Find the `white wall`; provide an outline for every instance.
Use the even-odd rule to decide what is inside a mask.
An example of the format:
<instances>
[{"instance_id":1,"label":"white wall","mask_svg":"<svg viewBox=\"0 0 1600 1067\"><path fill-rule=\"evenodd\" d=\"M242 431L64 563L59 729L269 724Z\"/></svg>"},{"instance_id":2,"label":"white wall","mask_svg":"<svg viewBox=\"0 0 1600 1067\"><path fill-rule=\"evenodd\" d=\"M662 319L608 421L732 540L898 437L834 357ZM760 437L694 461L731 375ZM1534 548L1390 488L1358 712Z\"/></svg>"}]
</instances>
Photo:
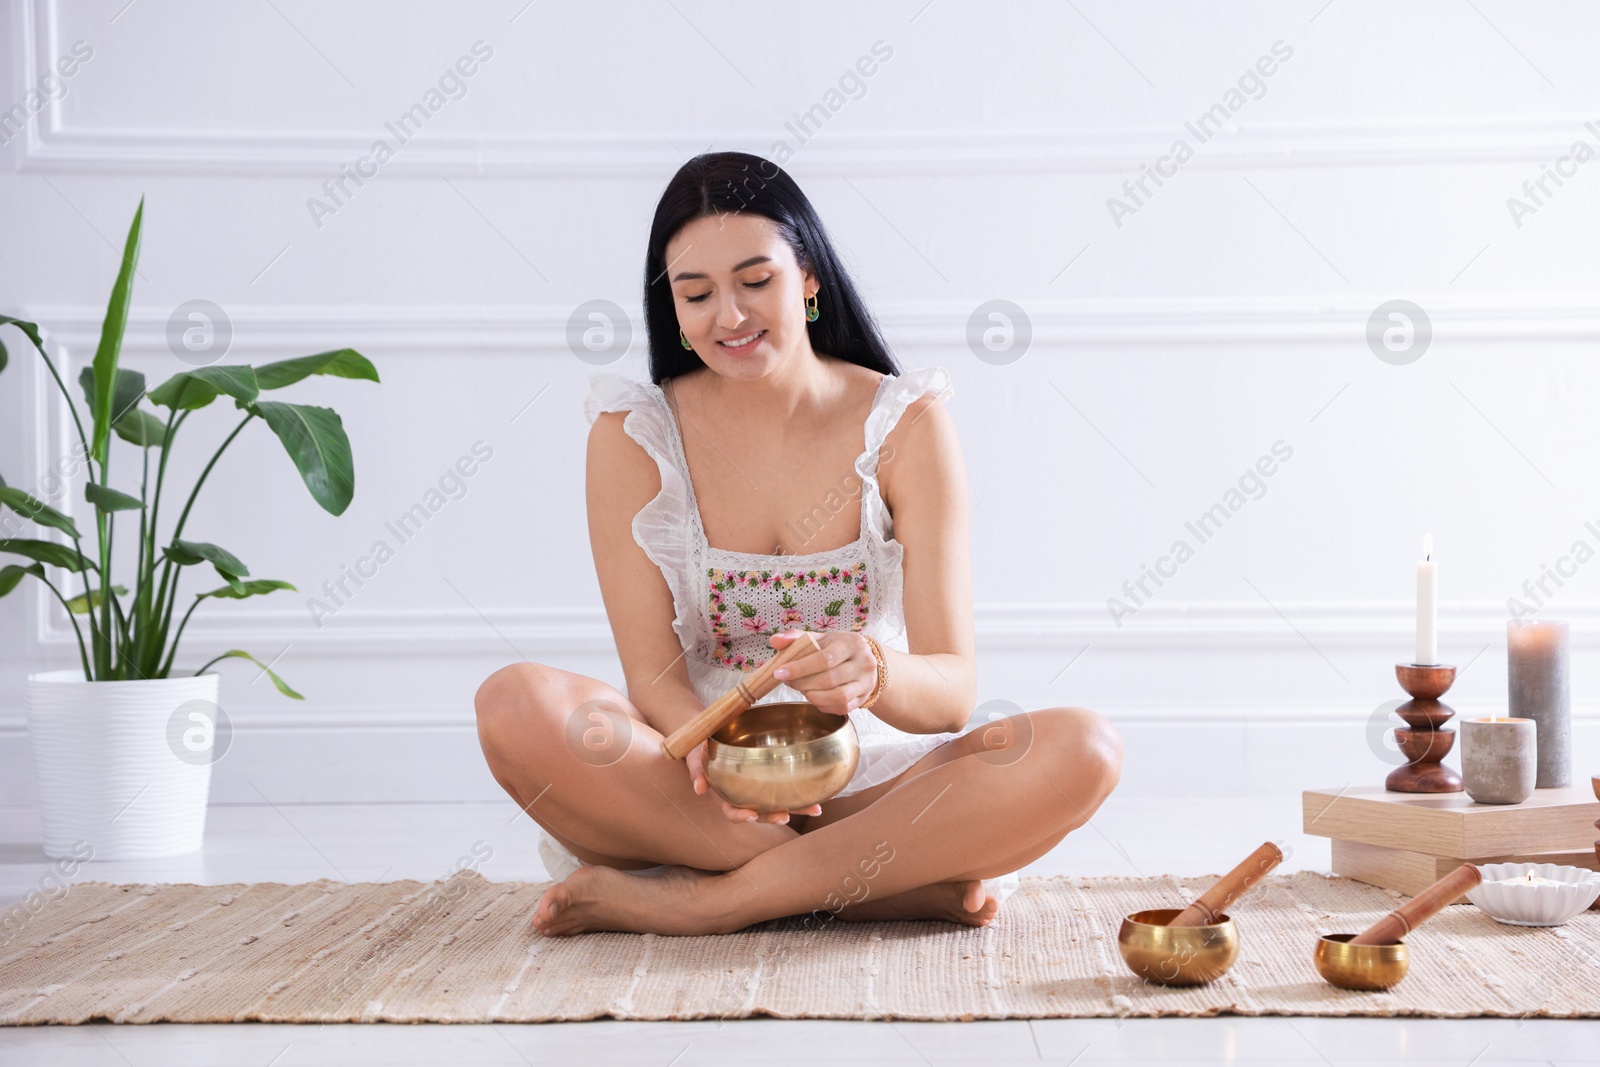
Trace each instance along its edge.
<instances>
[{"instance_id":1,"label":"white wall","mask_svg":"<svg viewBox=\"0 0 1600 1067\"><path fill-rule=\"evenodd\" d=\"M637 276L654 199L679 163L706 147L773 153L780 139L907 366L948 366L970 475L982 699L1092 705L1117 719L1130 743L1124 790L1160 795L1292 795L1302 787L1382 780L1365 727L1410 651L1411 565L1430 530L1442 565L1443 655L1466 668L1451 699L1464 712L1504 706L1506 601L1581 538L1600 549L1595 477L1599 266L1587 237L1600 221L1600 163L1582 166L1518 220L1506 201L1580 141L1600 149L1592 4L1323 3L813 3L802 10L731 3L218 4L10 0L0 32L5 108L80 40L93 49L56 100L0 151L0 311L39 319L73 378L91 355L127 220L146 196L144 248L124 360L156 382L185 367L166 342L167 318L186 300L215 301L235 329L227 361L259 361L351 344L376 361L383 384L317 379L285 396L339 409L355 448L358 493L342 518L320 512L266 428L253 425L221 463L188 528L309 594L358 558L478 440L494 458L323 628L292 593L198 612L179 659L192 666L235 646L275 662L308 700L287 702L242 663L224 667L224 703L239 733L215 780L220 800L495 796L475 746L470 699L482 676L522 656L618 679L582 520L582 399L590 369L566 345L567 317L586 300L614 300L633 317L634 346L613 368L645 377ZM65 617L30 584L0 605L0 802L27 800L24 676L76 661ZM38 361L8 334L13 366L0 377L0 475L35 490L69 447L68 424ZM1294 456L1137 614L1115 626L1105 606L1279 440ZM1541 613L1574 622L1581 775L1600 771L1600 563L1586 565ZM479 41L488 58L363 187L317 220L307 204ZM1425 308L1434 339L1417 363L1385 364L1364 341L1368 315L1393 298ZM1005 365L979 359L966 341L968 318L990 299L1014 301L1032 326L1031 346ZM1186 128L1277 46L1274 71L1205 144ZM233 422L222 406L196 415L173 460L186 485ZM1194 156L1116 219L1107 201L1184 138ZM876 42L881 59L858 98L828 95ZM819 103L839 105L804 145L784 122Z\"/></svg>"}]
</instances>

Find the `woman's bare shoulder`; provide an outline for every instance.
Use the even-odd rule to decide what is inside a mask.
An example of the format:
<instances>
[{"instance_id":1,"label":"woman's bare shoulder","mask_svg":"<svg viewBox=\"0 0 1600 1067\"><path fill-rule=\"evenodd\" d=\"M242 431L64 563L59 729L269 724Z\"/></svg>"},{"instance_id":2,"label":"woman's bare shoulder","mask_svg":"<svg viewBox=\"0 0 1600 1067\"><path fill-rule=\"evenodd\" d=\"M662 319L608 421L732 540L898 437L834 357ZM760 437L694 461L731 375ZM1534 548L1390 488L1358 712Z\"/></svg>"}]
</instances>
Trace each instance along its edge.
<instances>
[{"instance_id":1,"label":"woman's bare shoulder","mask_svg":"<svg viewBox=\"0 0 1600 1067\"><path fill-rule=\"evenodd\" d=\"M948 486L964 472L961 447L953 420L941 395L929 392L910 401L899 418L886 436L880 460L882 467L881 481L886 501L892 502L897 498L896 489L902 486Z\"/></svg>"},{"instance_id":2,"label":"woman's bare shoulder","mask_svg":"<svg viewBox=\"0 0 1600 1067\"><path fill-rule=\"evenodd\" d=\"M596 416L588 434L586 462L591 502L595 499L596 490L605 489L604 497L630 502L648 498L660 489L660 478L656 463L640 442L627 432L625 425L629 410L601 412Z\"/></svg>"}]
</instances>

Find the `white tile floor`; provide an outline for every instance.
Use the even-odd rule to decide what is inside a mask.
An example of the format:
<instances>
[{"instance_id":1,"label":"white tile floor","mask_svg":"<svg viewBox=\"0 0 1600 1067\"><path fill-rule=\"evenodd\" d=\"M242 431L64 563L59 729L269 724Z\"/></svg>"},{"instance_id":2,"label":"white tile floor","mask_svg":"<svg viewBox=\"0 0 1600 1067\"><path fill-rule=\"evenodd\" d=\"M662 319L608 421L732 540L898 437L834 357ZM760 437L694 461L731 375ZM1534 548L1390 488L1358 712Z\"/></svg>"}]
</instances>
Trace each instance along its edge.
<instances>
[{"instance_id":1,"label":"white tile floor","mask_svg":"<svg viewBox=\"0 0 1600 1067\"><path fill-rule=\"evenodd\" d=\"M696 1064L873 1063L1143 1063L1470 1064L1531 1063L1565 1065L1600 1063L1600 1021L1253 1018L1054 1020L952 1024L758 1020L680 1023L599 1022L524 1026L406 1026L162 1025L0 1029L0 1064L168 1067L191 1064L296 1067L317 1064L632 1064L685 1067ZM92 862L75 880L220 882L266 880L439 878L478 845L494 849L481 873L500 880L544 878L529 821L508 801L498 804L282 805L223 806L212 809L205 850L191 857L134 863ZM1300 834L1298 797L1267 801L1156 801L1113 797L1091 824L1027 871L1036 874L1117 874L1206 873L1225 869L1268 836L1293 846L1284 870L1329 868L1327 841ZM39 848L35 811L0 807L0 900L16 899L36 887L48 864Z\"/></svg>"}]
</instances>

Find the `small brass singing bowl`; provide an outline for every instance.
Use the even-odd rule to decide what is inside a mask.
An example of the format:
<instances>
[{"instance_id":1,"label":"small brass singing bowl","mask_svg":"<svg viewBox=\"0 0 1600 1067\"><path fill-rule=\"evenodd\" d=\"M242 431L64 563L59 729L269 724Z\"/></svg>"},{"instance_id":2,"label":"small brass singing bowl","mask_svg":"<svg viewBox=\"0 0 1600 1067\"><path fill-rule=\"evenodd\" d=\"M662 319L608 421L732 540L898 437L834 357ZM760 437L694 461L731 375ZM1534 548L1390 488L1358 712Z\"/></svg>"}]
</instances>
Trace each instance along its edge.
<instances>
[{"instance_id":1,"label":"small brass singing bowl","mask_svg":"<svg viewBox=\"0 0 1600 1067\"><path fill-rule=\"evenodd\" d=\"M761 812L794 811L831 799L849 783L859 760L859 737L848 716L826 713L806 702L772 702L753 706L715 732L707 743L706 775L710 785L731 804Z\"/></svg>"},{"instance_id":2,"label":"small brass singing bowl","mask_svg":"<svg viewBox=\"0 0 1600 1067\"><path fill-rule=\"evenodd\" d=\"M1388 989L1403 979L1408 971L1408 950L1403 942L1380 945L1348 945L1354 934L1330 934L1319 937L1314 954L1314 962L1317 970L1324 979L1335 986L1351 990L1376 991Z\"/></svg>"},{"instance_id":3,"label":"small brass singing bowl","mask_svg":"<svg viewBox=\"0 0 1600 1067\"><path fill-rule=\"evenodd\" d=\"M1179 986L1205 984L1225 974L1236 960L1239 949L1238 931L1231 918L1224 913L1215 924L1191 927L1171 927L1167 925L1182 909L1155 909L1132 913L1124 919L1118 934L1118 947L1127 965L1135 975L1157 984Z\"/></svg>"}]
</instances>

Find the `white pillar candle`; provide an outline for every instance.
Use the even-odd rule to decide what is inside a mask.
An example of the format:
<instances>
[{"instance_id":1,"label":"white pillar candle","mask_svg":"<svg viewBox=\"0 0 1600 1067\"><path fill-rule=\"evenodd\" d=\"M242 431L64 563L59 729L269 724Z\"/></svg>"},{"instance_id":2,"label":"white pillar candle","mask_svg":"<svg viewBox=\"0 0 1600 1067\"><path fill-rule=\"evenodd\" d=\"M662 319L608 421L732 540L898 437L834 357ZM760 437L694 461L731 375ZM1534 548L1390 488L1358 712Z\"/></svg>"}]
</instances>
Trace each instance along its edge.
<instances>
[{"instance_id":1,"label":"white pillar candle","mask_svg":"<svg viewBox=\"0 0 1600 1067\"><path fill-rule=\"evenodd\" d=\"M1419 665L1435 665L1439 663L1437 652L1437 564L1432 560L1433 544L1432 534L1427 534L1424 540L1424 559L1417 563L1416 645L1414 662Z\"/></svg>"}]
</instances>

